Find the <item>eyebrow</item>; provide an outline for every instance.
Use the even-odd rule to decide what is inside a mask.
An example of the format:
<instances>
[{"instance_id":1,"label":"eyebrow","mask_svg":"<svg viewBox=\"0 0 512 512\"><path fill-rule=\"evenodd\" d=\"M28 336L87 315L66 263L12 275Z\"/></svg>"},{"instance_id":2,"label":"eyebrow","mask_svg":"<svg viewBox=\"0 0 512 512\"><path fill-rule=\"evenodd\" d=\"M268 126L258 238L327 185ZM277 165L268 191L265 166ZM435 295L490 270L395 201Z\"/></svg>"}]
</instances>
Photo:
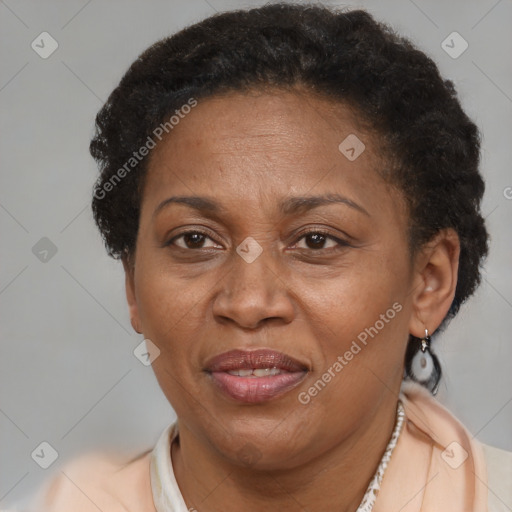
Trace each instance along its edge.
<instances>
[{"instance_id":1,"label":"eyebrow","mask_svg":"<svg viewBox=\"0 0 512 512\"><path fill-rule=\"evenodd\" d=\"M315 196L300 196L288 198L280 204L280 211L285 215L303 213L317 207L332 204L344 204L370 217L370 215L367 210L350 199L339 194L326 194ZM174 196L166 199L157 206L153 214L153 218L162 210L171 204L183 204L201 212L206 212L212 214L220 214L227 210L214 200L205 197L197 196Z\"/></svg>"}]
</instances>

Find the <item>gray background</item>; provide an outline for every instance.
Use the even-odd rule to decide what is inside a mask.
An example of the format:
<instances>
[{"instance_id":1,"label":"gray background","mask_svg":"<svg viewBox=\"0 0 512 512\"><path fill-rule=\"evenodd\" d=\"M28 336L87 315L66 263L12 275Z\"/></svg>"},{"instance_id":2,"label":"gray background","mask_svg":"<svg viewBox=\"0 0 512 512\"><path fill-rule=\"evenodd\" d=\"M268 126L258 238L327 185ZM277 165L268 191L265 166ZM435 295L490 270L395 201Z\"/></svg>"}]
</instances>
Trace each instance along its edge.
<instances>
[{"instance_id":1,"label":"gray background","mask_svg":"<svg viewBox=\"0 0 512 512\"><path fill-rule=\"evenodd\" d=\"M0 288L2 350L0 361L0 508L23 502L66 461L91 448L111 447L134 455L153 446L161 430L175 418L150 369L142 365L132 353L143 338L132 331L128 318L121 265L107 257L92 219L88 203L97 168L87 152L95 115L130 63L151 43L215 12L239 7L264 5L264 1L185 0L161 1L0 1L1 73L0 83L1 147L0 229L2 234ZM350 6L363 6L411 39L436 60L444 76L455 81L465 109L483 131L483 171L487 185L483 208L492 237L491 254L486 264L482 286L436 344L446 374L438 396L481 441L512 451L512 347L511 338L512 294L511 255L512 179L511 171L512 77L510 58L512 51L512 1L397 1L353 2ZM50 469L39 468L30 455L42 441L48 441L60 455ZM42 31L48 31L60 46L48 59L42 59L30 46ZM467 50L455 60L440 45L455 30L470 44ZM58 251L42 262L32 250L42 237L50 239ZM325 2L330 5L349 5L338 2Z\"/></svg>"}]
</instances>

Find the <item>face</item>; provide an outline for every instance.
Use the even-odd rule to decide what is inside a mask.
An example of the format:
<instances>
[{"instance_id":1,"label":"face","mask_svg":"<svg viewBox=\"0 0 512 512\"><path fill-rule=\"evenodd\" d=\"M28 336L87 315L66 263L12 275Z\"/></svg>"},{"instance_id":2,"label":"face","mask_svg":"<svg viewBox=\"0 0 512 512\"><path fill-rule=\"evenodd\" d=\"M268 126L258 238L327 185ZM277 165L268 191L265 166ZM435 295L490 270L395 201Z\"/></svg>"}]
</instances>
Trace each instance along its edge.
<instances>
[{"instance_id":1,"label":"face","mask_svg":"<svg viewBox=\"0 0 512 512\"><path fill-rule=\"evenodd\" d=\"M232 93L202 100L152 152L145 183L133 271L126 273L132 323L162 351L152 365L160 385L182 424L205 446L230 460L254 457L267 467L293 467L323 453L370 423L383 403L396 401L412 312L411 295L413 272L407 241L407 215L401 195L382 180L377 171L382 164L374 137L358 128L357 115L347 107L300 93L278 92ZM366 145L364 151L354 159L361 146L354 146L354 135ZM338 147L350 135L347 146Z\"/></svg>"}]
</instances>

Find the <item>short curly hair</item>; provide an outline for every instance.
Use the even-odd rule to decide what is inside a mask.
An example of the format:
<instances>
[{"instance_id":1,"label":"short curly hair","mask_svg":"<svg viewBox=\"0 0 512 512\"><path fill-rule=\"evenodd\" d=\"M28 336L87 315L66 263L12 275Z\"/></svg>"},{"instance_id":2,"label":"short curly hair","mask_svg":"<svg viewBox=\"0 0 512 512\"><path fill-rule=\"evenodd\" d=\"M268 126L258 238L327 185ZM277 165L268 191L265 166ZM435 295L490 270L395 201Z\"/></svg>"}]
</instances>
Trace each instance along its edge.
<instances>
[{"instance_id":1,"label":"short curly hair","mask_svg":"<svg viewBox=\"0 0 512 512\"><path fill-rule=\"evenodd\" d=\"M442 325L457 313L461 304L473 293L480 281L480 266L488 251L488 236L480 209L485 184L479 172L480 140L478 129L462 109L452 82L441 77L435 63L409 41L362 10L337 10L317 5L299 5L286 2L216 14L152 45L131 65L96 117L96 131L89 149L100 169L92 203L93 213L110 255L116 258L129 258L135 251L142 189L148 158L137 161L130 172L123 172L123 180L112 181L138 148L143 147L158 125L192 98L200 99L230 91L242 91L270 86L286 89L301 88L355 108L361 119L378 134L380 145L386 148L387 177L403 194L409 209L409 241L412 254L443 228L453 228L458 234L461 246L457 285L454 300ZM410 347L419 340L411 336Z\"/></svg>"}]
</instances>

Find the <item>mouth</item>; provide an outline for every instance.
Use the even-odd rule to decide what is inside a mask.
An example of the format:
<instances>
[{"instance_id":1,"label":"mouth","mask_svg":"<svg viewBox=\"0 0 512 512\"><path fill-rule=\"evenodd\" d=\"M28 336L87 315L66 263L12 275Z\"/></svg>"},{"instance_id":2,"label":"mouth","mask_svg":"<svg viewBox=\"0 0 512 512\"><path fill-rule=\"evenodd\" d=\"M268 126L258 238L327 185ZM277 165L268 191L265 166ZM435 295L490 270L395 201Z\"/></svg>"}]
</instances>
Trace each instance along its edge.
<instances>
[{"instance_id":1,"label":"mouth","mask_svg":"<svg viewBox=\"0 0 512 512\"><path fill-rule=\"evenodd\" d=\"M251 403L259 403L268 401L283 395L300 384L306 376L309 370L306 365L280 352L266 349L249 351L241 350L233 350L214 357L207 362L205 370L218 390L232 399L240 402Z\"/></svg>"}]
</instances>

